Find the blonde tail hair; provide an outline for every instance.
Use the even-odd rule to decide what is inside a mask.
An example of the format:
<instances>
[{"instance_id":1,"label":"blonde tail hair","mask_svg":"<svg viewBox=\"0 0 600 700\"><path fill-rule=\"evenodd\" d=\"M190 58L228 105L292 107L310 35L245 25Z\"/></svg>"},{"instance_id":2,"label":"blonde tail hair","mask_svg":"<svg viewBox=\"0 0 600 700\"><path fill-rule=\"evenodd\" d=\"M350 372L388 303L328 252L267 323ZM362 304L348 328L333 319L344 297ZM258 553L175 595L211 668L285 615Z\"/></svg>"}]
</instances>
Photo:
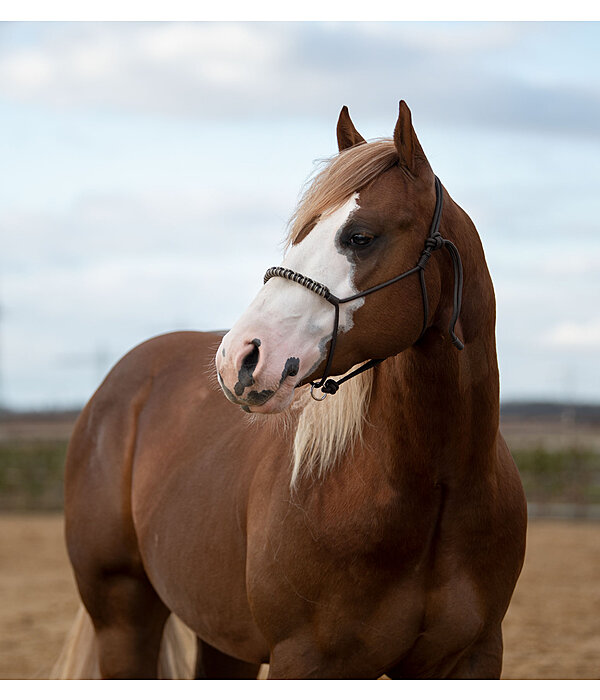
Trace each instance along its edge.
<instances>
[{"instance_id":1,"label":"blonde tail hair","mask_svg":"<svg viewBox=\"0 0 600 700\"><path fill-rule=\"evenodd\" d=\"M96 637L91 619L85 608L81 604L59 657L50 673L49 680L95 680L101 678ZM158 665L158 678L165 679L184 680L194 678L196 651L196 636L177 616L171 615L166 622L162 639Z\"/></svg>"},{"instance_id":2,"label":"blonde tail hair","mask_svg":"<svg viewBox=\"0 0 600 700\"><path fill-rule=\"evenodd\" d=\"M195 634L175 615L171 614L166 623L163 633L158 665L158 679L189 680L194 678L197 649L197 642Z\"/></svg>"},{"instance_id":3,"label":"blonde tail hair","mask_svg":"<svg viewBox=\"0 0 600 700\"><path fill-rule=\"evenodd\" d=\"M92 622L85 608L81 605L70 630L60 655L50 673L50 680L82 679L89 680L101 679L100 675L96 637Z\"/></svg>"}]
</instances>

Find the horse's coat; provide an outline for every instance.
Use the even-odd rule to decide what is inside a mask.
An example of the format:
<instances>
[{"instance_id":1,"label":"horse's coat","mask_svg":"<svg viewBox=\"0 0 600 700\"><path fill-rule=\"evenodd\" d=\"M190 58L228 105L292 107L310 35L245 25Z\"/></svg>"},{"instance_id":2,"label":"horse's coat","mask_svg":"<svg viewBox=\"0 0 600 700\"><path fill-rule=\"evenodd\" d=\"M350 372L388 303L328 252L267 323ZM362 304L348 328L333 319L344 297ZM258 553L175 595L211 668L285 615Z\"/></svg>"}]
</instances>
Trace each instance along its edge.
<instances>
[{"instance_id":1,"label":"horse's coat","mask_svg":"<svg viewBox=\"0 0 600 700\"><path fill-rule=\"evenodd\" d=\"M270 678L376 678L385 672L393 678L492 678L500 676L502 653L501 625L522 565L525 545L526 509L519 475L500 432L494 294L478 234L468 216L445 194L440 230L459 248L466 271L460 329L466 348L458 353L446 333L451 310L452 268L445 254L432 257L426 272L430 306L427 332L417 343L424 315L418 281L413 277L370 296L350 310L338 340L333 368L338 375L373 356L387 358L380 366L344 385L336 396L308 405L306 382L318 377L323 367L332 309L314 294L282 278L270 280L226 341L219 334L179 333L156 338L136 348L117 364L80 415L67 455L65 506L68 548L82 599L94 624L100 671L104 677L155 677L163 627L172 611L199 636L198 677L252 677L261 663L270 662ZM433 174L415 134L407 106L402 102L393 141L366 144L343 109L337 126L341 154L328 168L342 176L332 185L327 173L317 180L299 217L288 258L301 270L314 232L314 260L336 293L372 286L415 263L427 232L434 203ZM248 411L279 411L301 392L286 414L287 425L275 418L250 419L221 393L207 370L216 355L220 381L228 397ZM364 248L339 235L350 217L374 241ZM336 205L319 211L330 224L320 229L314 203L329 201ZM331 280L323 250L334 260ZM302 334L294 327L299 314Z\"/></svg>"}]
</instances>

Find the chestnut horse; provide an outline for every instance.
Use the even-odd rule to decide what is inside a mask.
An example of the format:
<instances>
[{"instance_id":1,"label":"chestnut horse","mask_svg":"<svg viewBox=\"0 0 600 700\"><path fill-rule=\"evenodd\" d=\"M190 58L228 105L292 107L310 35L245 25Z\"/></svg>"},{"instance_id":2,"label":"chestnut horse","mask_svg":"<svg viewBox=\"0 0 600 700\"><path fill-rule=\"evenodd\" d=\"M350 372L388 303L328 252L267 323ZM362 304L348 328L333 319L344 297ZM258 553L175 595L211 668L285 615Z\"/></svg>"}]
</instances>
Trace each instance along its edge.
<instances>
[{"instance_id":1,"label":"chestnut horse","mask_svg":"<svg viewBox=\"0 0 600 700\"><path fill-rule=\"evenodd\" d=\"M66 469L66 530L68 549L84 609L79 621L69 659L88 656L103 678L156 678L168 616L181 619L197 638L196 678L256 678L260 664L268 663L272 679L345 678L499 678L502 664L502 622L524 560L526 507L518 472L499 430L499 382L495 342L495 297L480 240L473 223L437 181L414 132L409 108L402 102L393 138L364 142L343 107L336 130L340 151L311 182L291 221L288 251L281 267L272 269L254 301L228 334L184 332L157 337L132 350L113 369L80 415L69 447ZM366 361L348 381L332 380Z\"/></svg>"}]
</instances>

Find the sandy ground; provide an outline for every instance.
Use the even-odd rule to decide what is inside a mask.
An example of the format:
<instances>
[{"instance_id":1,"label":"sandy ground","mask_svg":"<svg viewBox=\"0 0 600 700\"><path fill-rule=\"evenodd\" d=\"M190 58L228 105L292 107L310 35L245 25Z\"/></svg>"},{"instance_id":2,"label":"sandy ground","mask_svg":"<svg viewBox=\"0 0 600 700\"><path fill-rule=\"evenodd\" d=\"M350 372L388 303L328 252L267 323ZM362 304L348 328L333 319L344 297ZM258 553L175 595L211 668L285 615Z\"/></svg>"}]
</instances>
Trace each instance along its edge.
<instances>
[{"instance_id":1,"label":"sandy ground","mask_svg":"<svg viewBox=\"0 0 600 700\"><path fill-rule=\"evenodd\" d=\"M600 673L600 523L534 521L530 526L526 564L504 624L505 638L504 679L599 679ZM62 519L59 515L0 515L0 679L45 678L58 653L79 604L63 543Z\"/></svg>"}]
</instances>

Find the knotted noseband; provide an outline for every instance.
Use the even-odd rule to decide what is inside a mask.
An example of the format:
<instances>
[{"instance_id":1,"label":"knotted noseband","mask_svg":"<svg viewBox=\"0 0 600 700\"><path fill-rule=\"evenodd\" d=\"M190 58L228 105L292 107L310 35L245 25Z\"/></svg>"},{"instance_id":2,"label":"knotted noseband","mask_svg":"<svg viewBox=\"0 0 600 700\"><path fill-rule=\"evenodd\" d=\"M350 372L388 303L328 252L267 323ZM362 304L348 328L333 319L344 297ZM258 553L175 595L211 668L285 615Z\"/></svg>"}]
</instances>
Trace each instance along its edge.
<instances>
[{"instance_id":1,"label":"knotted noseband","mask_svg":"<svg viewBox=\"0 0 600 700\"><path fill-rule=\"evenodd\" d=\"M431 255L435 251L445 247L451 256L454 272L453 311L449 327L449 331L453 345L461 351L464 346L454 331L460 312L462 300L463 270L459 251L451 241L442 237L438 230L442 213L443 199L443 190L440 180L435 176L436 203L434 213L428 236L425 241L425 246L415 267L387 281L345 298L338 298L326 286L299 273L283 267L272 267L267 270L264 277L264 283L274 277L281 277L297 283L327 300L334 308L334 323L328 356L323 376L319 381L311 382L311 394L316 400L323 400L329 394L335 394L342 383L375 366L386 358L371 359L352 372L337 381L328 377L331 367L337 339L339 323L339 306L378 291L415 273L419 274L423 305L423 324L419 339L423 336L427 328L429 309L425 275L425 268ZM313 391L320 388L323 395L317 399Z\"/></svg>"}]
</instances>

